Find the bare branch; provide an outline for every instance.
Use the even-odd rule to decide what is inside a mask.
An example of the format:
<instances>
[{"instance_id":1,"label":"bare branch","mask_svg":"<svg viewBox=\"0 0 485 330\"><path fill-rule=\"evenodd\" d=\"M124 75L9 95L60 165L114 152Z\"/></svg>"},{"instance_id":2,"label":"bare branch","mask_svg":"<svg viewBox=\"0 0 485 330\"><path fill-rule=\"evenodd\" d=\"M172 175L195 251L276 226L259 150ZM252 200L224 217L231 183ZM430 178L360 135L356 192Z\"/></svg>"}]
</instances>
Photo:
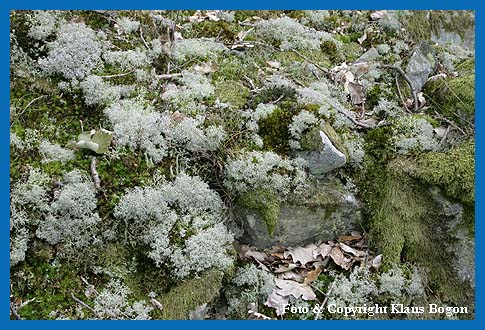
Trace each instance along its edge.
<instances>
[{"instance_id":1,"label":"bare branch","mask_svg":"<svg viewBox=\"0 0 485 330\"><path fill-rule=\"evenodd\" d=\"M90 168L91 174L96 190L100 190L101 188L101 181L98 173L96 169L97 161L97 159L94 155L91 160L91 163Z\"/></svg>"}]
</instances>

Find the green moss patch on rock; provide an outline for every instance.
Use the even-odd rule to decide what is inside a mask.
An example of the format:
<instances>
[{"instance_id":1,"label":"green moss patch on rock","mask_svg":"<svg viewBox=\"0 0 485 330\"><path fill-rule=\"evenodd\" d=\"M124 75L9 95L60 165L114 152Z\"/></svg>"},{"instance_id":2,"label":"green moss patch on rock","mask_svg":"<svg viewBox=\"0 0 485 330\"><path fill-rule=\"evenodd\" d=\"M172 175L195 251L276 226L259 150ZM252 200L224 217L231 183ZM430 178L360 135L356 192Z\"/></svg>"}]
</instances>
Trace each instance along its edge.
<instances>
[{"instance_id":1,"label":"green moss patch on rock","mask_svg":"<svg viewBox=\"0 0 485 330\"><path fill-rule=\"evenodd\" d=\"M180 320L189 319L189 313L204 304L209 303L215 299L219 294L222 284L223 272L213 271L207 273L203 274L198 277L189 279L181 283L165 294L161 296L159 300L163 307L162 315L162 319L171 320Z\"/></svg>"},{"instance_id":2,"label":"green moss patch on rock","mask_svg":"<svg viewBox=\"0 0 485 330\"><path fill-rule=\"evenodd\" d=\"M275 193L269 190L259 189L254 191L249 192L240 197L238 201L243 206L247 208L257 210L260 214L262 218L266 225L268 233L271 238L273 235L276 224L277 224L280 211L280 203L278 197Z\"/></svg>"}]
</instances>

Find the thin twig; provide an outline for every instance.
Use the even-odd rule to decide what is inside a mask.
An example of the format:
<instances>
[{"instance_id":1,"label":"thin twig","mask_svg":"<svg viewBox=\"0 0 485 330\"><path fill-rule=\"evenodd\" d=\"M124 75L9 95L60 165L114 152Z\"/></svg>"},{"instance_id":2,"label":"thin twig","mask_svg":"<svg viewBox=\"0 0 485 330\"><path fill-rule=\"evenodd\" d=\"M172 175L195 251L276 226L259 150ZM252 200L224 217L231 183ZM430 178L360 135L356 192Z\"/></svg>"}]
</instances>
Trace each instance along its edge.
<instances>
[{"instance_id":1,"label":"thin twig","mask_svg":"<svg viewBox=\"0 0 485 330\"><path fill-rule=\"evenodd\" d=\"M466 135L465 131L457 125L450 120L445 117L441 115L436 111L435 110L435 115L438 116L439 119L444 121L458 130L464 135Z\"/></svg>"},{"instance_id":2,"label":"thin twig","mask_svg":"<svg viewBox=\"0 0 485 330\"><path fill-rule=\"evenodd\" d=\"M325 297L320 307L320 310L323 310L323 308L326 304L327 303L331 293L332 293L335 283L335 281L333 281L326 293L325 296ZM317 313L314 318L315 320L319 317L320 313Z\"/></svg>"},{"instance_id":3,"label":"thin twig","mask_svg":"<svg viewBox=\"0 0 485 330\"><path fill-rule=\"evenodd\" d=\"M37 97L32 100L23 108L21 112L17 114L17 117L21 116L33 103L41 99L46 97L48 95L44 95Z\"/></svg>"},{"instance_id":4,"label":"thin twig","mask_svg":"<svg viewBox=\"0 0 485 330\"><path fill-rule=\"evenodd\" d=\"M99 77L106 78L113 78L126 76L131 74L135 72L134 71L130 71L130 72L116 74L110 75L101 76Z\"/></svg>"},{"instance_id":5,"label":"thin twig","mask_svg":"<svg viewBox=\"0 0 485 330\"><path fill-rule=\"evenodd\" d=\"M409 86L411 90L412 95L415 107L414 108L414 109L416 113L419 109L419 103L417 95L417 91L414 88L411 80L410 79L403 70L399 67L394 65L381 64L377 67L392 69L396 71L405 79Z\"/></svg>"},{"instance_id":6,"label":"thin twig","mask_svg":"<svg viewBox=\"0 0 485 330\"><path fill-rule=\"evenodd\" d=\"M98 173L96 169L97 161L97 159L94 155L91 160L91 163L90 168L91 174L95 187L96 190L100 190L101 188L101 181Z\"/></svg>"},{"instance_id":7,"label":"thin twig","mask_svg":"<svg viewBox=\"0 0 485 330\"><path fill-rule=\"evenodd\" d=\"M179 77L182 76L182 73L174 73L172 74L165 74L155 75L155 78L163 80L167 80L171 79L175 77Z\"/></svg>"},{"instance_id":8,"label":"thin twig","mask_svg":"<svg viewBox=\"0 0 485 330\"><path fill-rule=\"evenodd\" d=\"M408 108L402 94L399 83L398 77L399 76L395 75L396 85L399 97L400 97L401 102L402 102L404 107L408 113L412 113L411 112Z\"/></svg>"},{"instance_id":9,"label":"thin twig","mask_svg":"<svg viewBox=\"0 0 485 330\"><path fill-rule=\"evenodd\" d=\"M143 30L141 24L140 26L140 37L144 44L147 49L151 49L150 48L145 40L143 36Z\"/></svg>"},{"instance_id":10,"label":"thin twig","mask_svg":"<svg viewBox=\"0 0 485 330\"><path fill-rule=\"evenodd\" d=\"M94 309L79 299L75 297L73 293L71 291L71 295L72 299L78 303L92 312L95 313Z\"/></svg>"},{"instance_id":11,"label":"thin twig","mask_svg":"<svg viewBox=\"0 0 485 330\"><path fill-rule=\"evenodd\" d=\"M447 128L440 142L440 145L443 145L446 140L451 127L450 125L448 126L447 127Z\"/></svg>"}]
</instances>

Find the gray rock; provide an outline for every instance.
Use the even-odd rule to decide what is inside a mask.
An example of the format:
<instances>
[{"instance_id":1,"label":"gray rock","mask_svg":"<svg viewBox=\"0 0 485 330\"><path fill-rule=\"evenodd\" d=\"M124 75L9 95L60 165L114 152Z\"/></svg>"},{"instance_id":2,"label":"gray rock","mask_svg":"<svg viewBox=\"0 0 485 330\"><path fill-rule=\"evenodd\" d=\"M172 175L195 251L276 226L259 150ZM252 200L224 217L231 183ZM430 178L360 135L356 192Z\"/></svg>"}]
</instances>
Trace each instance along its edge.
<instances>
[{"instance_id":1,"label":"gray rock","mask_svg":"<svg viewBox=\"0 0 485 330\"><path fill-rule=\"evenodd\" d=\"M315 150L310 150L298 151L297 155L307 161L307 165L311 174L316 175L321 175L329 172L337 168L341 167L345 165L347 160L345 155L335 147L329 138L323 131L319 131L321 142Z\"/></svg>"},{"instance_id":2,"label":"gray rock","mask_svg":"<svg viewBox=\"0 0 485 330\"><path fill-rule=\"evenodd\" d=\"M406 73L411 81L413 88L417 92L419 92L427 81L429 75L433 72L436 62L433 49L430 45L422 41L416 48L413 53L406 69Z\"/></svg>"},{"instance_id":3,"label":"gray rock","mask_svg":"<svg viewBox=\"0 0 485 330\"><path fill-rule=\"evenodd\" d=\"M268 233L267 228L258 210L237 207L236 213L244 232L240 239L241 243L261 248L265 248L273 246L299 246L314 242L331 240L340 235L349 233L361 220L360 205L355 196L346 190L337 178L326 178L324 182L315 182L312 188L310 188L306 197L294 196L280 205L280 214L272 238Z\"/></svg>"},{"instance_id":4,"label":"gray rock","mask_svg":"<svg viewBox=\"0 0 485 330\"><path fill-rule=\"evenodd\" d=\"M379 53L376 48L373 47L368 50L359 58L354 62L354 64L367 62L371 62L376 60L380 57Z\"/></svg>"}]
</instances>

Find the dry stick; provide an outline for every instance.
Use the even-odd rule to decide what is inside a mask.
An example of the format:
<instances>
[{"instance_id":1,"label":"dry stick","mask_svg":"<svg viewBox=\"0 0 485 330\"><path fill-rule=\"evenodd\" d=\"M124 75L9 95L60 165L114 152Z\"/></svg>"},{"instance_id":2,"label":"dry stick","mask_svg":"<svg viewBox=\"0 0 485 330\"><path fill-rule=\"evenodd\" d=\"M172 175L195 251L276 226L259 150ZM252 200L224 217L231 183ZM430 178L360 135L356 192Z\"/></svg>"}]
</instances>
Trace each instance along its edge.
<instances>
[{"instance_id":1,"label":"dry stick","mask_svg":"<svg viewBox=\"0 0 485 330\"><path fill-rule=\"evenodd\" d=\"M179 77L182 76L182 73L174 73L172 74L165 74L155 75L155 78L163 80L167 80L171 79L175 77Z\"/></svg>"},{"instance_id":2,"label":"dry stick","mask_svg":"<svg viewBox=\"0 0 485 330\"><path fill-rule=\"evenodd\" d=\"M91 172L92 179L93 179L96 190L100 190L101 188L101 181L98 173L96 169L97 161L97 159L94 155L91 160L90 170Z\"/></svg>"},{"instance_id":3,"label":"dry stick","mask_svg":"<svg viewBox=\"0 0 485 330\"><path fill-rule=\"evenodd\" d=\"M446 140L451 127L452 126L448 125L446 130L443 136L443 137L440 142L440 145L443 145Z\"/></svg>"},{"instance_id":4,"label":"dry stick","mask_svg":"<svg viewBox=\"0 0 485 330\"><path fill-rule=\"evenodd\" d=\"M456 129L460 131L463 135L466 135L465 131L458 126L450 120L445 117L441 115L436 111L434 112L439 119L444 121L455 128Z\"/></svg>"},{"instance_id":5,"label":"dry stick","mask_svg":"<svg viewBox=\"0 0 485 330\"><path fill-rule=\"evenodd\" d=\"M131 74L135 72L134 71L130 71L130 72L123 73L110 75L101 76L99 77L106 78L113 78L126 76Z\"/></svg>"},{"instance_id":6,"label":"dry stick","mask_svg":"<svg viewBox=\"0 0 485 330\"><path fill-rule=\"evenodd\" d=\"M333 290L335 283L335 281L333 281L328 290L326 294L325 295L324 301L322 303L320 307L320 310L322 310L324 306L325 306L328 301L329 297ZM319 314L317 313L314 318L316 320L318 318Z\"/></svg>"},{"instance_id":7,"label":"dry stick","mask_svg":"<svg viewBox=\"0 0 485 330\"><path fill-rule=\"evenodd\" d=\"M95 313L94 309L79 299L75 297L73 293L71 291L71 295L72 299L81 305L89 310L93 313Z\"/></svg>"},{"instance_id":8,"label":"dry stick","mask_svg":"<svg viewBox=\"0 0 485 330\"><path fill-rule=\"evenodd\" d=\"M47 96L48 95L43 95L41 96L40 96L30 101L24 108L21 112L17 114L17 117L21 116L33 103Z\"/></svg>"},{"instance_id":9,"label":"dry stick","mask_svg":"<svg viewBox=\"0 0 485 330\"><path fill-rule=\"evenodd\" d=\"M144 44L147 49L151 49L150 48L145 40L143 36L143 30L141 24L140 26L140 36Z\"/></svg>"},{"instance_id":10,"label":"dry stick","mask_svg":"<svg viewBox=\"0 0 485 330\"><path fill-rule=\"evenodd\" d=\"M395 75L396 85L399 97L400 97L401 102L402 102L404 107L408 113L412 113L411 112L408 108L401 92L400 86L399 84L398 77L399 76Z\"/></svg>"},{"instance_id":11,"label":"dry stick","mask_svg":"<svg viewBox=\"0 0 485 330\"><path fill-rule=\"evenodd\" d=\"M409 86L411 90L415 107L415 108L416 113L419 109L419 103L416 90L414 88L410 79L406 74L400 67L393 65L380 64L378 67L383 68L387 68L395 70L405 79Z\"/></svg>"}]
</instances>

